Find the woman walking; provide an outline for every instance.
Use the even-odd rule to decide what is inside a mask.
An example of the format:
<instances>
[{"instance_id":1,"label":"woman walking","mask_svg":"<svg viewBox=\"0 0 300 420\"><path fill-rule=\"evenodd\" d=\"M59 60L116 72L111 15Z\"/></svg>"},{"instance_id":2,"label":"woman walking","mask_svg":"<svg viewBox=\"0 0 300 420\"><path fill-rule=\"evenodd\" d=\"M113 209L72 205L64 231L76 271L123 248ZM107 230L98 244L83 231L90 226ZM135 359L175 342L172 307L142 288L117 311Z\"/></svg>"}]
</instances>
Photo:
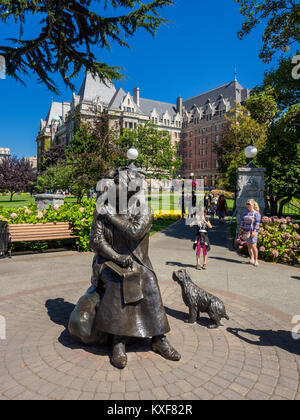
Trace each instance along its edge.
<instances>
[{"instance_id":1,"label":"woman walking","mask_svg":"<svg viewBox=\"0 0 300 420\"><path fill-rule=\"evenodd\" d=\"M256 267L258 266L258 251L257 246L258 234L261 221L261 215L259 211L260 210L257 202L253 199L249 199L246 203L247 211L243 214L242 221L241 221L239 234L243 241L247 243L250 259L250 263Z\"/></svg>"},{"instance_id":2,"label":"woman walking","mask_svg":"<svg viewBox=\"0 0 300 420\"><path fill-rule=\"evenodd\" d=\"M207 219L206 221L205 212L201 212L199 216L197 216L197 221L191 222L190 227L197 225L197 231L195 240L193 245L193 249L196 250L196 269L199 270L201 269L200 260L201 248L203 253L203 264L202 269L206 270L207 264L207 253L210 249L210 244L208 236L208 232L207 229L212 227L211 223Z\"/></svg>"},{"instance_id":3,"label":"woman walking","mask_svg":"<svg viewBox=\"0 0 300 420\"><path fill-rule=\"evenodd\" d=\"M227 203L224 195L223 194L219 197L218 201L217 206L216 212L217 211L219 218L219 223L224 223L224 221L227 211Z\"/></svg>"}]
</instances>

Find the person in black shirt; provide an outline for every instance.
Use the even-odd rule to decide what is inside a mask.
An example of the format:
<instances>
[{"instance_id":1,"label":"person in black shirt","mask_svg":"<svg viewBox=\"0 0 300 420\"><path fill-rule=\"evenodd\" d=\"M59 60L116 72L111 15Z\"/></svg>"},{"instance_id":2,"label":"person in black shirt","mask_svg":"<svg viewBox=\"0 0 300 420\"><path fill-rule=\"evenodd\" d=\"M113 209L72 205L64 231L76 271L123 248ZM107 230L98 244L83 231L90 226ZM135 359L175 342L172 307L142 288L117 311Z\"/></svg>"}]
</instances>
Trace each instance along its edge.
<instances>
[{"instance_id":1,"label":"person in black shirt","mask_svg":"<svg viewBox=\"0 0 300 420\"><path fill-rule=\"evenodd\" d=\"M201 270L200 260L201 248L203 252L203 264L202 269L206 269L207 257L207 253L210 249L210 244L208 236L208 228L212 228L211 223L206 219L206 215L205 211L200 213L197 217L195 221L190 224L190 227L197 225L197 229L196 236L193 246L194 251L196 248L196 269Z\"/></svg>"}]
</instances>

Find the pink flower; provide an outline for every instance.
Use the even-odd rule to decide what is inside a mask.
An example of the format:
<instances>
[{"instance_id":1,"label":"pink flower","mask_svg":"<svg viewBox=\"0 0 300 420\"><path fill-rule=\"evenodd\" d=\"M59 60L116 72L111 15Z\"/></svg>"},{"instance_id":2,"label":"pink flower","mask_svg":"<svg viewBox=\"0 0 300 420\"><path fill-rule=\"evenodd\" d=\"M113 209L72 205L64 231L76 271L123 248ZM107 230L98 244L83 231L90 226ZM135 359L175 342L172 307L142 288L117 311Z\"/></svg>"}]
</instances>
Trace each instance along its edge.
<instances>
[{"instance_id":1,"label":"pink flower","mask_svg":"<svg viewBox=\"0 0 300 420\"><path fill-rule=\"evenodd\" d=\"M299 241L300 239L300 235L298 234L295 235L295 240Z\"/></svg>"},{"instance_id":2,"label":"pink flower","mask_svg":"<svg viewBox=\"0 0 300 420\"><path fill-rule=\"evenodd\" d=\"M262 245L259 249L260 252L264 252L265 251L265 247L263 246Z\"/></svg>"},{"instance_id":3,"label":"pink flower","mask_svg":"<svg viewBox=\"0 0 300 420\"><path fill-rule=\"evenodd\" d=\"M281 228L285 230L287 226L285 225L287 224L283 224L282 223Z\"/></svg>"},{"instance_id":4,"label":"pink flower","mask_svg":"<svg viewBox=\"0 0 300 420\"><path fill-rule=\"evenodd\" d=\"M293 248L293 243L290 243L289 246L291 248Z\"/></svg>"},{"instance_id":5,"label":"pink flower","mask_svg":"<svg viewBox=\"0 0 300 420\"><path fill-rule=\"evenodd\" d=\"M273 241L272 244L273 246L277 246L277 245L276 241Z\"/></svg>"},{"instance_id":6,"label":"pink flower","mask_svg":"<svg viewBox=\"0 0 300 420\"><path fill-rule=\"evenodd\" d=\"M19 216L15 213L11 213L10 217L13 219Z\"/></svg>"},{"instance_id":7,"label":"pink flower","mask_svg":"<svg viewBox=\"0 0 300 420\"><path fill-rule=\"evenodd\" d=\"M276 259L279 255L279 254L277 250L273 250L272 253L272 254Z\"/></svg>"},{"instance_id":8,"label":"pink flower","mask_svg":"<svg viewBox=\"0 0 300 420\"><path fill-rule=\"evenodd\" d=\"M81 207L80 209L79 207L79 211L82 213L84 213L85 209L86 208Z\"/></svg>"},{"instance_id":9,"label":"pink flower","mask_svg":"<svg viewBox=\"0 0 300 420\"><path fill-rule=\"evenodd\" d=\"M298 231L299 227L299 224L295 224L294 226L296 230L297 229Z\"/></svg>"},{"instance_id":10,"label":"pink flower","mask_svg":"<svg viewBox=\"0 0 300 420\"><path fill-rule=\"evenodd\" d=\"M25 214L29 214L27 215L31 214L31 212L27 207L25 210Z\"/></svg>"},{"instance_id":11,"label":"pink flower","mask_svg":"<svg viewBox=\"0 0 300 420\"><path fill-rule=\"evenodd\" d=\"M53 210L57 211L59 207L58 205L54 205L53 208Z\"/></svg>"}]
</instances>

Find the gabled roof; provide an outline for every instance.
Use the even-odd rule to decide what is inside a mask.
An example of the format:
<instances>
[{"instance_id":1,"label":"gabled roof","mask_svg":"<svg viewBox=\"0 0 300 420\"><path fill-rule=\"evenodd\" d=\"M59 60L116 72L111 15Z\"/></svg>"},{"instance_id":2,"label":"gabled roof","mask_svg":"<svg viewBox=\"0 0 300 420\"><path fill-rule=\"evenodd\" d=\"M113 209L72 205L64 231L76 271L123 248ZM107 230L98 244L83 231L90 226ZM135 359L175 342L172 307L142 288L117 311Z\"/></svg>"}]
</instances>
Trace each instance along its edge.
<instances>
[{"instance_id":1,"label":"gabled roof","mask_svg":"<svg viewBox=\"0 0 300 420\"><path fill-rule=\"evenodd\" d=\"M229 101L231 107L235 107L234 101L238 100L237 99L237 94L238 94L237 90L244 92L243 87L236 81L234 81L216 88L191 98L183 101L183 105L186 110L190 111L194 104L199 107L203 107L203 108L207 106L209 100L211 104L220 102L223 98ZM244 93L244 98L247 93Z\"/></svg>"},{"instance_id":2,"label":"gabled roof","mask_svg":"<svg viewBox=\"0 0 300 420\"><path fill-rule=\"evenodd\" d=\"M168 111L171 117L175 117L177 113L176 106L175 104L171 104L158 101L151 100L142 98L140 98L140 108L143 113L144 114L148 116L149 116L154 108L155 108L159 116L162 117L165 112Z\"/></svg>"},{"instance_id":3,"label":"gabled roof","mask_svg":"<svg viewBox=\"0 0 300 420\"><path fill-rule=\"evenodd\" d=\"M109 108L115 110L121 110L121 105L123 101L125 96L126 96L126 92L121 88L119 88L115 93L110 102L108 105Z\"/></svg>"},{"instance_id":4,"label":"gabled roof","mask_svg":"<svg viewBox=\"0 0 300 420\"><path fill-rule=\"evenodd\" d=\"M121 88L119 88L115 93L110 102L108 106L110 108L108 109L117 110L122 110L122 104L124 100L124 99L127 95L127 93ZM137 106L132 97L132 100L134 103L136 107L136 113L141 114L143 114L139 107Z\"/></svg>"},{"instance_id":5,"label":"gabled roof","mask_svg":"<svg viewBox=\"0 0 300 420\"><path fill-rule=\"evenodd\" d=\"M60 102L52 102L45 121L46 121L46 126L50 125L53 118L59 116L57 117L62 117L62 103Z\"/></svg>"},{"instance_id":6,"label":"gabled roof","mask_svg":"<svg viewBox=\"0 0 300 420\"><path fill-rule=\"evenodd\" d=\"M115 85L107 81L107 84L101 81L97 75L94 79L91 73L86 73L82 84L80 89L78 93L81 102L92 102L96 97L100 97L101 101L106 105L108 105L116 91Z\"/></svg>"}]
</instances>

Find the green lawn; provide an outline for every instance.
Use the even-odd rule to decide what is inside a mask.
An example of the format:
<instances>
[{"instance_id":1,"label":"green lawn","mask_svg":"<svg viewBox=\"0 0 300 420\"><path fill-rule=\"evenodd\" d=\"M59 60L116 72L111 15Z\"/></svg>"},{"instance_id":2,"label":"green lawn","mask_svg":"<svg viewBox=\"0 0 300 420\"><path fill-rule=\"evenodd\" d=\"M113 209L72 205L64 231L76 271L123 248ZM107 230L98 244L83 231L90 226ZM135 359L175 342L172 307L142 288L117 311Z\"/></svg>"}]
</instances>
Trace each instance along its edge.
<instances>
[{"instance_id":1,"label":"green lawn","mask_svg":"<svg viewBox=\"0 0 300 420\"><path fill-rule=\"evenodd\" d=\"M9 195L0 195L0 207L11 208L21 208L26 206L27 207L31 205L31 204L35 204L34 196L32 196L29 194L19 194L13 196L13 200L11 202ZM76 198L71 196L67 196L65 199L65 202L68 203L72 202L76 203Z\"/></svg>"},{"instance_id":2,"label":"green lawn","mask_svg":"<svg viewBox=\"0 0 300 420\"><path fill-rule=\"evenodd\" d=\"M150 197L146 196L149 205L155 210L159 210L160 208L164 210L170 209L171 210L181 210L181 193L167 194L165 193L160 195L158 194L154 194ZM9 195L0 195L0 207L2 206L6 208L16 208L27 207L30 205L35 203L34 197L29 194L20 194L14 195L11 203ZM290 204L285 205L284 209L284 213L289 214L292 216L299 216L300 201L296 199L293 199ZM227 199L227 204L228 210L230 213L233 209L234 203L234 199ZM76 198L72 196L68 196L64 199L66 203L76 203ZM203 194L197 194L197 204L203 201Z\"/></svg>"},{"instance_id":3,"label":"green lawn","mask_svg":"<svg viewBox=\"0 0 300 420\"><path fill-rule=\"evenodd\" d=\"M173 223L175 223L174 221L166 220L161 220L157 219L159 220L154 220L150 231L150 236L151 236L167 227L168 226Z\"/></svg>"},{"instance_id":4,"label":"green lawn","mask_svg":"<svg viewBox=\"0 0 300 420\"><path fill-rule=\"evenodd\" d=\"M154 210L160 210L158 209L167 210L181 210L181 193L167 194L153 194L151 197L147 196L146 197L148 204ZM6 196L0 195L0 207L11 208L18 208L27 207L35 203L34 197L29 194L20 194L14 195L11 203L10 198L7 194ZM66 203L76 203L76 198L72 196L68 196L64 199ZM228 211L232 211L234 203L234 200L228 199L227 200ZM197 204L203 202L203 194L197 194Z\"/></svg>"}]
</instances>

